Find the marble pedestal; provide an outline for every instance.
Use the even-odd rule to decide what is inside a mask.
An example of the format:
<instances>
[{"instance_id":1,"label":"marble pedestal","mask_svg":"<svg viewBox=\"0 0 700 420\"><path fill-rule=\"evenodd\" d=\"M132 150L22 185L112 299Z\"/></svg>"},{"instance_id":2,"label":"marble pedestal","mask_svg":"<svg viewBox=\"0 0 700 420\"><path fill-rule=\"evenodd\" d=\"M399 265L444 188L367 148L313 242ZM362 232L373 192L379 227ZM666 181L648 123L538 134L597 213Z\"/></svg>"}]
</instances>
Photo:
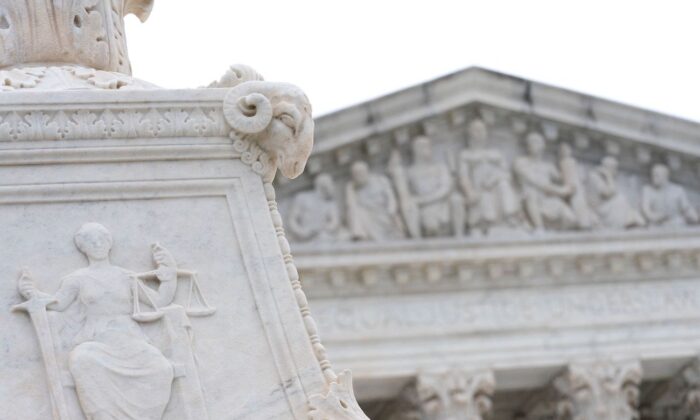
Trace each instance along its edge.
<instances>
[{"instance_id":1,"label":"marble pedestal","mask_svg":"<svg viewBox=\"0 0 700 420\"><path fill-rule=\"evenodd\" d=\"M87 221L101 224L112 233L111 264L130 270L123 273L137 286L159 290L156 268L162 268L153 244L168 250L177 267L177 290L167 306L154 308L142 296L139 308L129 306L119 321L138 326L148 341L172 367L172 387L167 391L147 378L133 381L146 394L170 394L162 420L240 419L335 418L328 411L348 409L342 395L354 400L343 376L338 384L321 346L287 244L270 182L276 168L270 153L250 136L236 135L224 114L227 89L178 91L111 91L7 92L0 96L0 243L0 326L0 417L30 420L80 420L86 417L77 396L74 354L87 311L100 311L92 302L113 299L94 287L104 280L88 273L78 281L75 307L61 312L34 308L30 317L18 305L24 302L16 282L22 268L27 266L36 289L51 295L86 267L85 246L74 244L74 235ZM105 342L95 331L87 341ZM44 296L34 294L29 303ZM137 282L132 273L143 273ZM130 376L128 369L116 376Z\"/></svg>"}]
</instances>

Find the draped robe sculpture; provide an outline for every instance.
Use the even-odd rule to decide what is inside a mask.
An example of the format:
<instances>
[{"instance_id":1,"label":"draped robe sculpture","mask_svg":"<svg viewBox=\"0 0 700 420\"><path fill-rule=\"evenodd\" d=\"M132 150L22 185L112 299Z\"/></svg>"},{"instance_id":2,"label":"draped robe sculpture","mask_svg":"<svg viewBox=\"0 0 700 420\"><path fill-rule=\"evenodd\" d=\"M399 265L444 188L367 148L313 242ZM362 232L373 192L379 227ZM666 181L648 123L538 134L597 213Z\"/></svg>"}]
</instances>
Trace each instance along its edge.
<instances>
[{"instance_id":1,"label":"draped robe sculpture","mask_svg":"<svg viewBox=\"0 0 700 420\"><path fill-rule=\"evenodd\" d=\"M68 356L68 369L73 380L82 411L88 420L161 420L171 398L172 386L175 374L173 365L158 348L152 345L137 321L148 322L160 319L159 309L171 304L176 292L178 271L172 255L160 245L153 245L153 256L158 268L149 274L158 279L159 285L157 290L140 283L137 274L111 264L109 256L113 241L110 232L101 224L87 223L75 234L75 245L87 257L89 265L70 274L64 278L58 291L53 296L39 291L27 271L23 271L18 283L20 294L27 300L42 298L51 303L45 309L52 311L63 312L73 305L80 305L84 316ZM149 317L141 317L132 310L140 305L133 300L140 300L154 308ZM61 385L53 383L54 388Z\"/></svg>"},{"instance_id":2,"label":"draped robe sculpture","mask_svg":"<svg viewBox=\"0 0 700 420\"><path fill-rule=\"evenodd\" d=\"M404 226L399 215L398 203L390 182L388 178L382 175L370 173L368 165L364 162L358 161L352 165L352 180L346 188L346 196L348 223L353 239L362 240L373 240L377 241L400 238L405 236Z\"/></svg>"},{"instance_id":3,"label":"draped robe sculpture","mask_svg":"<svg viewBox=\"0 0 700 420\"><path fill-rule=\"evenodd\" d=\"M488 131L485 123L478 118L469 125L469 148L459 153L458 176L458 182L466 198L468 213L468 223L473 232L480 232L487 233L494 228L501 226L518 227L520 210L519 199L514 190L509 166L500 150L487 147L488 137Z\"/></svg>"},{"instance_id":4,"label":"draped robe sculpture","mask_svg":"<svg viewBox=\"0 0 700 420\"><path fill-rule=\"evenodd\" d=\"M650 226L655 226L678 227L700 222L700 217L695 209L691 204L684 189L677 185L672 184L669 179L670 175L669 169L664 165L657 164L652 167L651 176L652 184L644 186L642 193L642 211Z\"/></svg>"}]
</instances>

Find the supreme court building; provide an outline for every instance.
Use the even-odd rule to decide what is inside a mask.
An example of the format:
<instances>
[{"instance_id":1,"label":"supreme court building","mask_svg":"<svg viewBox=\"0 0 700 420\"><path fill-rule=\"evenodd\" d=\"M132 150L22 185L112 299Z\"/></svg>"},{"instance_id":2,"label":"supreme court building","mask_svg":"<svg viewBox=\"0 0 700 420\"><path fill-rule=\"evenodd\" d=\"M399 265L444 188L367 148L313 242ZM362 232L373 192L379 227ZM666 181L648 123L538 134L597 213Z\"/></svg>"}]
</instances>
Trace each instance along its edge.
<instances>
[{"instance_id":1,"label":"supreme court building","mask_svg":"<svg viewBox=\"0 0 700 420\"><path fill-rule=\"evenodd\" d=\"M318 118L315 148L304 175L293 181L278 179L276 187L293 253L330 359L338 369L352 368L357 397L371 419L481 419L682 420L700 417L700 124L478 68L472 68Z\"/></svg>"}]
</instances>

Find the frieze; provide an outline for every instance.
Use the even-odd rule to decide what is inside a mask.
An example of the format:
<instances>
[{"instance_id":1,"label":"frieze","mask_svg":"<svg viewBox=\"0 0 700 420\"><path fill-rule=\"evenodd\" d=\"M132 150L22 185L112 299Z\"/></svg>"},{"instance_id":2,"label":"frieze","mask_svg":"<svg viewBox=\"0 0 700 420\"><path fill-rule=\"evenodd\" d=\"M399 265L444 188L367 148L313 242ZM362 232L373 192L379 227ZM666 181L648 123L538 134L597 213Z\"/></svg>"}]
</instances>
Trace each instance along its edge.
<instances>
[{"instance_id":1,"label":"frieze","mask_svg":"<svg viewBox=\"0 0 700 420\"><path fill-rule=\"evenodd\" d=\"M319 300L314 301L314 308L326 341L356 336L366 338L407 337L419 334L476 333L482 331L505 331L517 329L560 328L584 327L628 323L643 323L659 320L700 318L700 294L695 281L678 281L648 284L638 284L633 288L628 285L600 285L596 287L573 286L564 288L511 290L500 292L480 292L414 297L346 299L341 307L331 301Z\"/></svg>"}]
</instances>

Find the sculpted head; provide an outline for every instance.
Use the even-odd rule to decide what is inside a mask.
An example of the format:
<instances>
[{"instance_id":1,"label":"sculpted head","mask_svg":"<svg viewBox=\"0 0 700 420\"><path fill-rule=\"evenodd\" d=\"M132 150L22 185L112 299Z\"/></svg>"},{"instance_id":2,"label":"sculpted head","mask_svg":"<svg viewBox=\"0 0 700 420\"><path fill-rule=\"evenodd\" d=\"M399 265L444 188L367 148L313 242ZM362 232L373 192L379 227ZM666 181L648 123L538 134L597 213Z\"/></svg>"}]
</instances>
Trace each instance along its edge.
<instances>
[{"instance_id":1,"label":"sculpted head","mask_svg":"<svg viewBox=\"0 0 700 420\"><path fill-rule=\"evenodd\" d=\"M430 162L433 160L432 145L432 141L429 137L423 136L419 136L414 139L412 146L413 155L415 162Z\"/></svg>"},{"instance_id":2,"label":"sculpted head","mask_svg":"<svg viewBox=\"0 0 700 420\"><path fill-rule=\"evenodd\" d=\"M535 157L540 157L544 151L545 143L544 137L540 133L536 132L530 132L526 138L526 147L528 155Z\"/></svg>"},{"instance_id":3,"label":"sculpted head","mask_svg":"<svg viewBox=\"0 0 700 420\"><path fill-rule=\"evenodd\" d=\"M315 190L325 199L328 200L333 199L335 191L335 187L334 182L331 176L327 174L320 174L315 178L314 183Z\"/></svg>"},{"instance_id":4,"label":"sculpted head","mask_svg":"<svg viewBox=\"0 0 700 420\"><path fill-rule=\"evenodd\" d=\"M470 146L475 149L479 149L485 147L488 137L488 130L486 124L480 119L474 119L469 125L468 131L469 141Z\"/></svg>"},{"instance_id":5,"label":"sculpted head","mask_svg":"<svg viewBox=\"0 0 700 420\"><path fill-rule=\"evenodd\" d=\"M355 183L360 186L366 185L369 181L370 174L369 167L367 163L363 161L356 161L352 166L351 170L352 178Z\"/></svg>"},{"instance_id":6,"label":"sculpted head","mask_svg":"<svg viewBox=\"0 0 700 420\"><path fill-rule=\"evenodd\" d=\"M240 84L229 91L224 102L224 114L228 123L239 136L253 140L262 148L275 163L285 177L294 179L303 172L313 146L314 124L310 102L304 92L293 85L260 81L253 81Z\"/></svg>"},{"instance_id":7,"label":"sculpted head","mask_svg":"<svg viewBox=\"0 0 700 420\"><path fill-rule=\"evenodd\" d=\"M104 260L108 258L113 242L112 235L106 227L98 223L85 223L78 231L75 235L74 241L78 249L86 255L91 260Z\"/></svg>"},{"instance_id":8,"label":"sculpted head","mask_svg":"<svg viewBox=\"0 0 700 420\"><path fill-rule=\"evenodd\" d=\"M611 156L605 156L601 162L601 166L606 170L613 175L617 173L618 167L618 161L615 157Z\"/></svg>"},{"instance_id":9,"label":"sculpted head","mask_svg":"<svg viewBox=\"0 0 700 420\"><path fill-rule=\"evenodd\" d=\"M652 184L657 187L662 187L666 186L669 182L670 173L668 167L662 164L655 164L652 168L651 176Z\"/></svg>"}]
</instances>

